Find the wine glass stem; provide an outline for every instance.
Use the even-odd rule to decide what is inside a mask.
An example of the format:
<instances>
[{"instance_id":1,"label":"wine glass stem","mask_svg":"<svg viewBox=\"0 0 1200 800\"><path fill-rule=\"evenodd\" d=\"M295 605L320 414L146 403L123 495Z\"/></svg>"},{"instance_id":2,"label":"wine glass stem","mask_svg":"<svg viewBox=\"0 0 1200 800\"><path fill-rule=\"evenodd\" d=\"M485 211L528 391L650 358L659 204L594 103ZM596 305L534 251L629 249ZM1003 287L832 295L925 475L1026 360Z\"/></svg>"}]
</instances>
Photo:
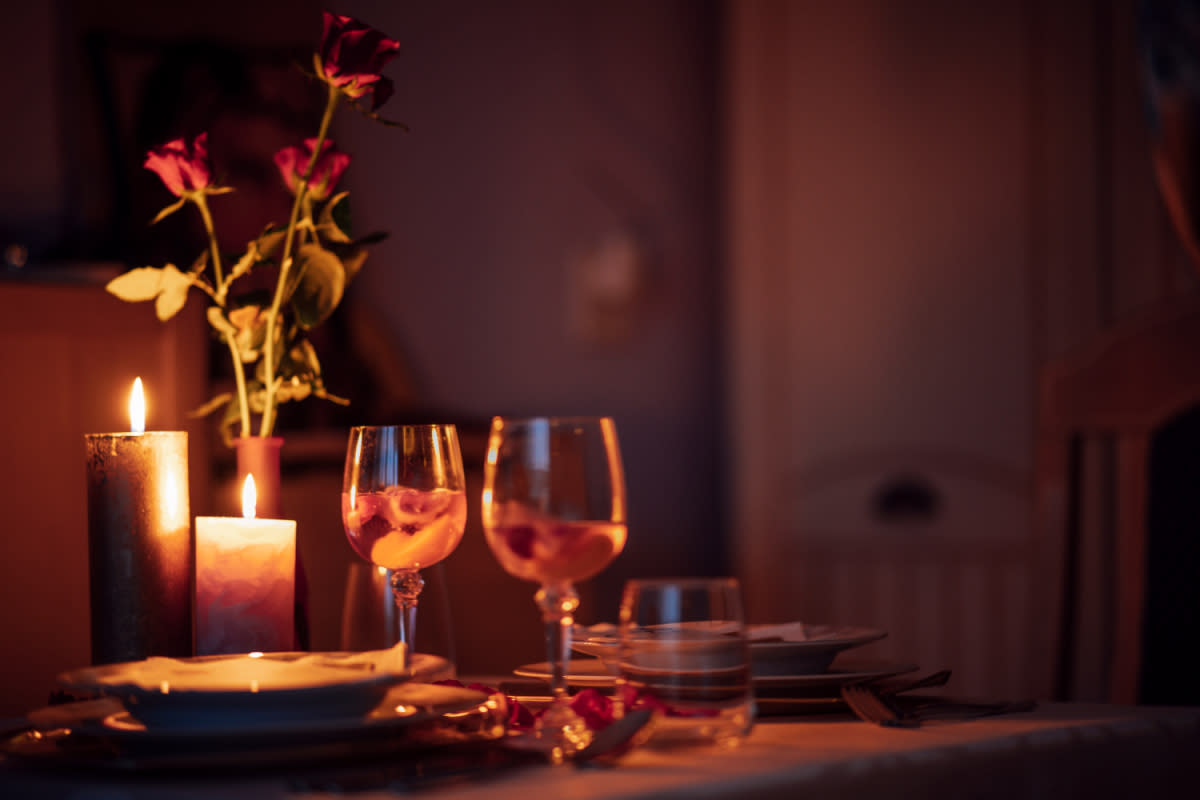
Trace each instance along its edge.
<instances>
[{"instance_id":1,"label":"wine glass stem","mask_svg":"<svg viewBox=\"0 0 1200 800\"><path fill-rule=\"evenodd\" d=\"M415 650L415 637L418 597L424 586L424 580L417 569L399 569L392 572L391 582L394 596L400 612L400 640L405 643L410 659Z\"/></svg>"},{"instance_id":2,"label":"wine glass stem","mask_svg":"<svg viewBox=\"0 0 1200 800\"><path fill-rule=\"evenodd\" d=\"M541 609L544 622L548 661L551 669L551 684L552 696L557 702L566 698L565 666L569 661L572 645L572 630L574 622L574 613L579 604L579 597L570 583L541 587L535 596L536 601Z\"/></svg>"}]
</instances>

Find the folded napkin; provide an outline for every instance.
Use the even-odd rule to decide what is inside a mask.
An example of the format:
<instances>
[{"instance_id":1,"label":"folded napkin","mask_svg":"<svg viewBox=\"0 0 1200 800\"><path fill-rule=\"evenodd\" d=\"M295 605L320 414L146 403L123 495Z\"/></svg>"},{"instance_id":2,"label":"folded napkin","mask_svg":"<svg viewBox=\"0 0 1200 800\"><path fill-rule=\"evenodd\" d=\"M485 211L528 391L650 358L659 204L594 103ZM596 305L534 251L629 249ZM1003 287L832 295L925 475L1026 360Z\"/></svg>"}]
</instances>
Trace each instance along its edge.
<instances>
[{"instance_id":1,"label":"folded napkin","mask_svg":"<svg viewBox=\"0 0 1200 800\"><path fill-rule=\"evenodd\" d=\"M317 653L307 657L314 659L314 663L342 667L351 667L360 666L372 671L405 674L410 670L410 663L406 646L402 641L390 648L378 650L349 653Z\"/></svg>"},{"instance_id":2,"label":"folded napkin","mask_svg":"<svg viewBox=\"0 0 1200 800\"><path fill-rule=\"evenodd\" d=\"M400 643L390 649L343 654L317 653L285 658L272 655L237 655L188 659L152 657L111 672L97 671L93 679L97 685L110 687L133 686L146 690L224 691L296 689L317 687L386 674L407 675L409 668L405 645Z\"/></svg>"}]
</instances>

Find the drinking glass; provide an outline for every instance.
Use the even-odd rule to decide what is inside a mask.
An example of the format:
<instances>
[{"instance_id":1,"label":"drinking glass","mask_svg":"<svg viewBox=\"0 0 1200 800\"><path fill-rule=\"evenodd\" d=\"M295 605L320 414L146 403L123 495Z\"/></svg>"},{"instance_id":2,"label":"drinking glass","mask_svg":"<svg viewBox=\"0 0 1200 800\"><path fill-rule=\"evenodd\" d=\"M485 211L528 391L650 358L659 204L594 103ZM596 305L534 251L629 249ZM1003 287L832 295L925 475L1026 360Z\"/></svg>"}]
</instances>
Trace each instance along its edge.
<instances>
[{"instance_id":1,"label":"drinking glass","mask_svg":"<svg viewBox=\"0 0 1200 800\"><path fill-rule=\"evenodd\" d=\"M620 642L618 704L622 710L645 707L660 712L647 744L713 743L735 747L751 731L756 713L751 677L751 661L739 583L733 578L632 579L625 584L620 611Z\"/></svg>"},{"instance_id":2,"label":"drinking glass","mask_svg":"<svg viewBox=\"0 0 1200 800\"><path fill-rule=\"evenodd\" d=\"M573 584L597 574L622 551L627 536L625 483L615 424L609 417L539 418L518 419L494 417L489 433L482 497L482 523L488 545L501 566L512 576L540 584L534 598L542 613L551 677L551 702L536 722L535 735L544 741L557 761L587 745L592 735L584 722L570 707L563 672L571 651L571 631L579 599Z\"/></svg>"},{"instance_id":3,"label":"drinking glass","mask_svg":"<svg viewBox=\"0 0 1200 800\"><path fill-rule=\"evenodd\" d=\"M345 465L341 512L347 537L357 554L376 566L392 571L391 586L400 614L400 640L414 653L417 601L424 584L419 570L444 560L458 545L465 529L466 513L465 482L457 431L454 425L419 425L361 426L351 428Z\"/></svg>"}]
</instances>

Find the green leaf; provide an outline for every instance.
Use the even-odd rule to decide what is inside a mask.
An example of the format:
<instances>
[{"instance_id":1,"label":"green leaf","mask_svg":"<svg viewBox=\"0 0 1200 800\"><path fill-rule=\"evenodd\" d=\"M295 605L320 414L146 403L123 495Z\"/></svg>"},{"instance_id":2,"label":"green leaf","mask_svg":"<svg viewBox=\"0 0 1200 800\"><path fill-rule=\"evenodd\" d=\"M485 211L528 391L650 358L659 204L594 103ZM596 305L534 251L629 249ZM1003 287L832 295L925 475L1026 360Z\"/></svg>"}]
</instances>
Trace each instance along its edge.
<instances>
[{"instance_id":1,"label":"green leaf","mask_svg":"<svg viewBox=\"0 0 1200 800\"><path fill-rule=\"evenodd\" d=\"M245 252L232 267L226 279L227 282L231 282L249 271L259 259L259 254L253 241L247 247Z\"/></svg>"},{"instance_id":2,"label":"green leaf","mask_svg":"<svg viewBox=\"0 0 1200 800\"><path fill-rule=\"evenodd\" d=\"M302 365L303 369L306 373L319 379L321 375L321 367L320 362L314 347L308 340L305 339L298 342L291 352L291 357L298 365Z\"/></svg>"},{"instance_id":3,"label":"green leaf","mask_svg":"<svg viewBox=\"0 0 1200 800\"><path fill-rule=\"evenodd\" d=\"M258 305L244 305L229 312L228 317L229 321L235 330L235 341L241 360L246 363L252 363L259 357L266 335L266 322L267 312Z\"/></svg>"},{"instance_id":4,"label":"green leaf","mask_svg":"<svg viewBox=\"0 0 1200 800\"><path fill-rule=\"evenodd\" d=\"M208 249L204 249L199 255L194 262L189 272L194 275L199 275L204 271L208 263L209 253Z\"/></svg>"},{"instance_id":5,"label":"green leaf","mask_svg":"<svg viewBox=\"0 0 1200 800\"><path fill-rule=\"evenodd\" d=\"M249 410L253 413L262 413L265 406L265 386L259 381L255 380L251 380L247 382L247 394Z\"/></svg>"},{"instance_id":6,"label":"green leaf","mask_svg":"<svg viewBox=\"0 0 1200 800\"><path fill-rule=\"evenodd\" d=\"M350 229L350 215L348 197L349 192L343 191L333 196L324 206L319 214L318 229L322 236L330 242L347 243L351 242Z\"/></svg>"},{"instance_id":7,"label":"green leaf","mask_svg":"<svg viewBox=\"0 0 1200 800\"><path fill-rule=\"evenodd\" d=\"M106 290L120 299L130 302L146 301L157 297L160 292L162 269L154 267L144 267L131 270L111 280L106 286Z\"/></svg>"},{"instance_id":8,"label":"green leaf","mask_svg":"<svg viewBox=\"0 0 1200 800\"><path fill-rule=\"evenodd\" d=\"M225 405L230 404L234 399L234 394L230 392L224 392L212 398L204 404L189 412L190 417L197 418L206 416Z\"/></svg>"},{"instance_id":9,"label":"green leaf","mask_svg":"<svg viewBox=\"0 0 1200 800\"><path fill-rule=\"evenodd\" d=\"M150 224L152 225L156 224L166 217L183 207L186 201L186 197L180 197L177 201L159 211L157 215L152 220Z\"/></svg>"},{"instance_id":10,"label":"green leaf","mask_svg":"<svg viewBox=\"0 0 1200 800\"><path fill-rule=\"evenodd\" d=\"M170 319L182 309L186 302L188 291L191 287L190 278L171 264L167 264L163 269L160 276L160 290L155 303L156 315L160 321L166 321Z\"/></svg>"},{"instance_id":11,"label":"green leaf","mask_svg":"<svg viewBox=\"0 0 1200 800\"><path fill-rule=\"evenodd\" d=\"M348 98L352 107L365 117L388 127L394 127L399 128L405 132L410 130L406 124L384 118L374 111L370 109L356 98Z\"/></svg>"},{"instance_id":12,"label":"green leaf","mask_svg":"<svg viewBox=\"0 0 1200 800\"><path fill-rule=\"evenodd\" d=\"M294 379L281 383L276 393L276 398L278 402L300 401L306 398L312 394L312 388L310 382L297 378L292 378Z\"/></svg>"},{"instance_id":13,"label":"green leaf","mask_svg":"<svg viewBox=\"0 0 1200 800\"><path fill-rule=\"evenodd\" d=\"M236 335L237 331L236 327L228 321L223 312L219 307L211 306L206 310L206 315L210 326L223 335L230 334Z\"/></svg>"},{"instance_id":14,"label":"green leaf","mask_svg":"<svg viewBox=\"0 0 1200 800\"><path fill-rule=\"evenodd\" d=\"M345 288L346 272L341 260L334 253L315 244L308 244L300 248L297 257L297 266L300 277L291 300L298 324L305 329L311 329L326 319L340 303Z\"/></svg>"},{"instance_id":15,"label":"green leaf","mask_svg":"<svg viewBox=\"0 0 1200 800\"><path fill-rule=\"evenodd\" d=\"M341 406L350 406L350 400L327 392L322 388L317 388L313 390L313 396L322 398Z\"/></svg>"},{"instance_id":16,"label":"green leaf","mask_svg":"<svg viewBox=\"0 0 1200 800\"><path fill-rule=\"evenodd\" d=\"M286 229L269 227L255 240L255 246L261 258L266 259L270 257L282 244L286 236Z\"/></svg>"},{"instance_id":17,"label":"green leaf","mask_svg":"<svg viewBox=\"0 0 1200 800\"><path fill-rule=\"evenodd\" d=\"M344 284L349 285L363 265L368 255L367 247L379 243L387 238L387 234L378 232L366 236L348 244L331 244L329 249L342 260L346 276Z\"/></svg>"},{"instance_id":18,"label":"green leaf","mask_svg":"<svg viewBox=\"0 0 1200 800\"><path fill-rule=\"evenodd\" d=\"M346 282L348 285L358 273L365 262L369 252L364 248L359 248L351 251L343 258L343 263L346 275Z\"/></svg>"},{"instance_id":19,"label":"green leaf","mask_svg":"<svg viewBox=\"0 0 1200 800\"><path fill-rule=\"evenodd\" d=\"M387 239L389 235L385 232L376 232L364 236L355 241L355 245L359 247L364 247L377 244Z\"/></svg>"}]
</instances>

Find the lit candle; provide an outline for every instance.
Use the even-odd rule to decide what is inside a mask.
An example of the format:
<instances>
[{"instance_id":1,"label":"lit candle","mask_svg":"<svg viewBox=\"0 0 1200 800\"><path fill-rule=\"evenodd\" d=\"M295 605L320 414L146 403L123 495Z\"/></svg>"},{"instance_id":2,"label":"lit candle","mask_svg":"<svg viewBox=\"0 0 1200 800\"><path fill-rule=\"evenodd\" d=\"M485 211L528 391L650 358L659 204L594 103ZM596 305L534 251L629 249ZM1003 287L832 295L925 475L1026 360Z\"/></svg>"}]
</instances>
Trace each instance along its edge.
<instances>
[{"instance_id":1,"label":"lit candle","mask_svg":"<svg viewBox=\"0 0 1200 800\"><path fill-rule=\"evenodd\" d=\"M256 518L256 494L253 476L248 474L243 485L242 501L243 517L196 517L196 649L198 655L290 650L294 648L294 590L296 521Z\"/></svg>"},{"instance_id":2,"label":"lit candle","mask_svg":"<svg viewBox=\"0 0 1200 800\"><path fill-rule=\"evenodd\" d=\"M186 431L145 431L145 401L140 378L136 379L130 399L130 433L86 434L91 646L93 664L138 660L154 655L187 656L192 654L192 621L191 598L192 550L190 538Z\"/></svg>"}]
</instances>

